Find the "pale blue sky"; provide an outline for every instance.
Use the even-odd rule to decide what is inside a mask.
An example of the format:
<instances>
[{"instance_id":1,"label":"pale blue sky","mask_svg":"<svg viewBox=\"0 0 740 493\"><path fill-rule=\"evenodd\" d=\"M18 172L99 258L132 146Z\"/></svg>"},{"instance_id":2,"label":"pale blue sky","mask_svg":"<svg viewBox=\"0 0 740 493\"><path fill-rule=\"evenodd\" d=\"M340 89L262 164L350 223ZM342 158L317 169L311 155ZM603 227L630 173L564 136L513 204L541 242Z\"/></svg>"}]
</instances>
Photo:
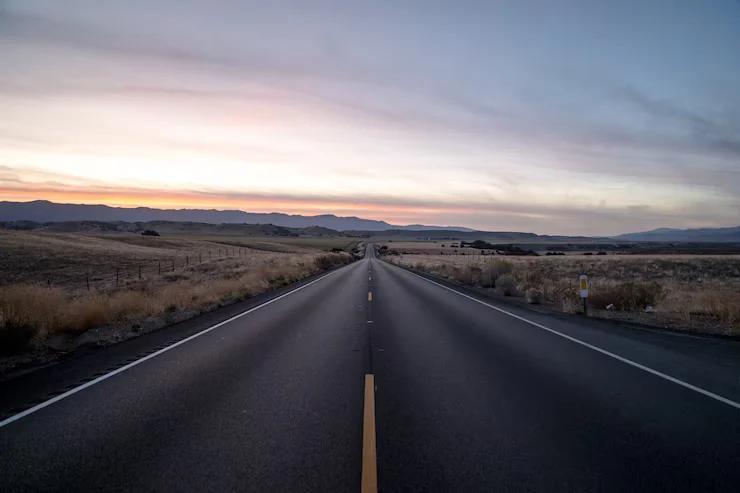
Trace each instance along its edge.
<instances>
[{"instance_id":1,"label":"pale blue sky","mask_svg":"<svg viewBox=\"0 0 740 493\"><path fill-rule=\"evenodd\" d=\"M0 199L19 200L46 198L58 201L175 207L187 206L355 215L400 223L455 224L491 230L513 230L568 234L610 234L661 227L727 226L740 224L740 2L733 0L681 1L455 1L431 0L319 1L315 0L235 1L5 0L0 7Z\"/></svg>"}]
</instances>

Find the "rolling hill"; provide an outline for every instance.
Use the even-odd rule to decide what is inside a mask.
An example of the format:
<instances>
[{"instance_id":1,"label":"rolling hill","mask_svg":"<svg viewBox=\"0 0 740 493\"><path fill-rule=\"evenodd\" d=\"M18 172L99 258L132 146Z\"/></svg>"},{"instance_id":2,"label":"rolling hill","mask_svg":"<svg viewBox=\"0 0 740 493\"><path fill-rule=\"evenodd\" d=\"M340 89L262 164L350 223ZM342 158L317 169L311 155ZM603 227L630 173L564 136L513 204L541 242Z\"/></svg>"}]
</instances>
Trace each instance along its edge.
<instances>
[{"instance_id":1,"label":"rolling hill","mask_svg":"<svg viewBox=\"0 0 740 493\"><path fill-rule=\"evenodd\" d=\"M104 222L126 222L133 223L159 221L221 224L268 224L290 228L301 228L318 227L341 231L361 230L366 231L382 231L392 229L464 231L473 231L466 228L414 225L410 226L392 225L386 222L355 217L341 217L329 214L313 216L291 215L279 213L253 213L236 210L213 210L191 209L167 210L144 207L132 208L123 208L100 205L63 204L46 201L16 202L0 201L0 222L23 221L33 221L38 223L91 221Z\"/></svg>"},{"instance_id":2,"label":"rolling hill","mask_svg":"<svg viewBox=\"0 0 740 493\"><path fill-rule=\"evenodd\" d=\"M736 227L716 228L681 229L661 228L645 232L631 233L617 236L614 238L620 240L635 241L668 242L740 242L740 226Z\"/></svg>"}]
</instances>

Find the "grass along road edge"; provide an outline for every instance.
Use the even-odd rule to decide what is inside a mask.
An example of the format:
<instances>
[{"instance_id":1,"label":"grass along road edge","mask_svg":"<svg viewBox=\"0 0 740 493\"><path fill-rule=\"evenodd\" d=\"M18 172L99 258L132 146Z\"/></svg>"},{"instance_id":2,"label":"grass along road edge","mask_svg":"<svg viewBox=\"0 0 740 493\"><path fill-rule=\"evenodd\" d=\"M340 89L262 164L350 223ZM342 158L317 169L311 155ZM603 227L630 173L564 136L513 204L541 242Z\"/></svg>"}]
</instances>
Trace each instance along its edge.
<instances>
[{"instance_id":1,"label":"grass along road edge","mask_svg":"<svg viewBox=\"0 0 740 493\"><path fill-rule=\"evenodd\" d=\"M226 261L216 264L193 265L192 275L172 280L162 279L103 292L82 293L36 285L13 285L0 288L0 350L6 356L0 359L0 373L49 362L84 345L104 346L117 343L194 317L281 287L287 286L321 272L352 263L353 257L343 253L321 253L281 259L274 257L254 256L252 263L237 264ZM205 265L210 269L201 273Z\"/></svg>"},{"instance_id":2,"label":"grass along road edge","mask_svg":"<svg viewBox=\"0 0 740 493\"><path fill-rule=\"evenodd\" d=\"M636 368L668 381L732 407L736 409L740 410L740 403L704 389L644 365L568 335L508 311L444 285L420 275L408 269L404 269L410 274L426 282L430 283L450 292L513 318L521 321L572 342Z\"/></svg>"},{"instance_id":3,"label":"grass along road edge","mask_svg":"<svg viewBox=\"0 0 740 493\"><path fill-rule=\"evenodd\" d=\"M476 290L488 296L498 294L514 301L545 306L548 310L569 313L582 313L582 305L577 286L578 273L589 274L590 288L589 306L591 316L653 327L676 329L687 332L737 337L740 333L740 257L696 257L636 258L628 256L612 256L600 258L566 257L488 257L416 255L385 255L381 257L390 263ZM655 313L645 313L647 305L657 308ZM608 304L614 304L614 310L605 310Z\"/></svg>"},{"instance_id":4,"label":"grass along road edge","mask_svg":"<svg viewBox=\"0 0 740 493\"><path fill-rule=\"evenodd\" d=\"M296 287L289 291L229 318L158 350L131 362L60 394L0 421L0 429L25 417L97 384L171 350L219 328L225 325L308 287L336 273L337 269L324 274L316 279Z\"/></svg>"}]
</instances>

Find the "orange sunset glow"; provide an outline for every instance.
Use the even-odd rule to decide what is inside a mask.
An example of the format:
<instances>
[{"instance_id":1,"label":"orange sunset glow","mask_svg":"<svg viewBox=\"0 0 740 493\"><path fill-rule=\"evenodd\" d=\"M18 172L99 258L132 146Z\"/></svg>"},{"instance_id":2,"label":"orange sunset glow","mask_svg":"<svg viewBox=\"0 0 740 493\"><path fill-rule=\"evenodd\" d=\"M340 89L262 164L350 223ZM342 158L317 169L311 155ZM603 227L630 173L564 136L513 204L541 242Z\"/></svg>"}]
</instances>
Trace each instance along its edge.
<instances>
[{"instance_id":1,"label":"orange sunset glow","mask_svg":"<svg viewBox=\"0 0 740 493\"><path fill-rule=\"evenodd\" d=\"M13 68L0 76L0 200L99 204L127 207L237 209L246 211L360 216L399 224L412 223L558 234L606 235L666 226L679 227L733 225L740 202L735 134L728 116L735 104L719 88L733 86L734 75L723 71L735 54L715 49L714 55L727 61L702 67L717 80L716 92L697 90L680 65L646 72L634 55L613 54L626 78L613 76L609 56L592 57L592 43L570 46L589 61L593 75L552 68L558 56L539 51L471 18L469 30L434 29L437 16L400 30L417 35L387 38L373 16L349 17L345 22L326 24L318 17L286 29L277 10L261 6L263 22L233 6L236 24L219 9L203 11L183 5L181 15L222 34L217 37L201 35L208 30L171 25L167 7L156 0L146 18L102 2L62 10L43 2L11 1L1 10L0 50ZM437 46L435 57L419 56L416 37L423 46ZM409 22L398 11L388 19L396 28ZM664 95L687 94L685 108ZM460 65L475 53L482 63ZM602 51L616 50L614 43L603 43Z\"/></svg>"}]
</instances>

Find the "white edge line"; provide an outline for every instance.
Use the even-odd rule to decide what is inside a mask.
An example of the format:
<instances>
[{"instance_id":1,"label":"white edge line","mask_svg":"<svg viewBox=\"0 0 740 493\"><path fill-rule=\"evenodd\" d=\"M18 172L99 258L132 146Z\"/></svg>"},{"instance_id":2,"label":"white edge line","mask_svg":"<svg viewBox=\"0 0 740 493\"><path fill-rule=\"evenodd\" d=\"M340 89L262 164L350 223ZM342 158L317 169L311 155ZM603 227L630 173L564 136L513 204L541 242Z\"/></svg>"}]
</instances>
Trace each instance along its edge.
<instances>
[{"instance_id":1,"label":"white edge line","mask_svg":"<svg viewBox=\"0 0 740 493\"><path fill-rule=\"evenodd\" d=\"M403 269L415 276L428 282L502 313L578 344L627 364L659 377L676 384L701 394L740 410L740 403L734 401L686 382L623 357L600 348L527 319L460 292L407 270Z\"/></svg>"},{"instance_id":2,"label":"white edge line","mask_svg":"<svg viewBox=\"0 0 740 493\"><path fill-rule=\"evenodd\" d=\"M62 400L138 365L205 334L279 300L297 292L339 271L335 270L326 274L319 278L309 282L277 297L267 301L188 337L162 349L150 354L119 368L72 389L26 410L12 416L0 422L0 428L4 427L12 423Z\"/></svg>"}]
</instances>

